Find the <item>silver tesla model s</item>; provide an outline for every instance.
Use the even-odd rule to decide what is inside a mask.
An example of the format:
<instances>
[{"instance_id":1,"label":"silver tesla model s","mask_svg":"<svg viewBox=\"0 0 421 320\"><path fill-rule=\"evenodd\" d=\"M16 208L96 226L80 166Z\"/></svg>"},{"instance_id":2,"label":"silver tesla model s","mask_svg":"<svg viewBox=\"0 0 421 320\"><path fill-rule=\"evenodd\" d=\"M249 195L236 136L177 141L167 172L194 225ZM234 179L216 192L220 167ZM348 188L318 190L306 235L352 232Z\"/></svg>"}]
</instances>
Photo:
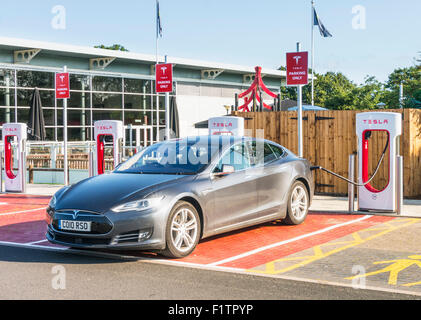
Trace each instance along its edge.
<instances>
[{"instance_id":1,"label":"silver tesla model s","mask_svg":"<svg viewBox=\"0 0 421 320\"><path fill-rule=\"evenodd\" d=\"M314 192L314 178L308 161L297 157L287 149L273 142L245 137L207 136L167 141L150 146L119 166L112 173L90 178L72 186L63 188L51 199L46 215L48 226L46 237L50 242L76 248L107 249L130 249L155 251L172 258L181 258L191 254L201 239L226 232L280 219L287 224L299 225L306 219Z\"/></svg>"}]
</instances>

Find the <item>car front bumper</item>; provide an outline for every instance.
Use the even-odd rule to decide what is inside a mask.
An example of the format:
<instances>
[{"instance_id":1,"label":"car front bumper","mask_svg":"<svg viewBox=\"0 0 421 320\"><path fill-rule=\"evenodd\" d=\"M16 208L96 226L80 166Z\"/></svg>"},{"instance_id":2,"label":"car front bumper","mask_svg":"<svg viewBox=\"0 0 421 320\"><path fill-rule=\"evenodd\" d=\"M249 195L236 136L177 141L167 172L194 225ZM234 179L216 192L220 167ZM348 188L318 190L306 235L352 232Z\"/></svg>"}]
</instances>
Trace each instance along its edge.
<instances>
[{"instance_id":1,"label":"car front bumper","mask_svg":"<svg viewBox=\"0 0 421 320\"><path fill-rule=\"evenodd\" d=\"M157 210L148 210L144 212L131 212L119 213L109 212L105 214L101 214L81 211L76 215L71 210L55 212L50 209L47 212L47 219L48 227L46 235L47 240L51 243L74 248L97 249L134 250L160 250L165 249L165 229L166 225L164 217L165 209ZM91 222L92 226L91 232L86 233L60 230L59 224L60 220Z\"/></svg>"}]
</instances>

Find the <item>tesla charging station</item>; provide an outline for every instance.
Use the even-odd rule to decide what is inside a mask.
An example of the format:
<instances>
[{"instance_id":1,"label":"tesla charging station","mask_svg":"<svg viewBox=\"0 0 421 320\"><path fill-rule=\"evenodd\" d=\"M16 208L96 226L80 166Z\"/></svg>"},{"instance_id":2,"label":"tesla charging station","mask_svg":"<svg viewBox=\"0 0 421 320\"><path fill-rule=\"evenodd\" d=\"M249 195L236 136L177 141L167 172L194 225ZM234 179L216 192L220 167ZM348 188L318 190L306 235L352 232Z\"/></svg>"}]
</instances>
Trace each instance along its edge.
<instances>
[{"instance_id":1,"label":"tesla charging station","mask_svg":"<svg viewBox=\"0 0 421 320\"><path fill-rule=\"evenodd\" d=\"M224 117L217 117L209 119L209 135L218 135L239 136L245 136L245 122L244 118L240 117L230 117L226 116Z\"/></svg>"},{"instance_id":2,"label":"tesla charging station","mask_svg":"<svg viewBox=\"0 0 421 320\"><path fill-rule=\"evenodd\" d=\"M359 168L358 205L360 211L374 211L397 212L399 213L402 199L402 179L403 169L399 152L400 137L402 134L402 115L398 113L380 112L365 113L357 114L356 120L356 124L359 148L358 158ZM370 154L370 145L373 132L384 132L387 136L387 144L385 150L385 155L389 149L389 180L387 186L382 190L378 190L369 183L369 162L372 156Z\"/></svg>"},{"instance_id":3,"label":"tesla charging station","mask_svg":"<svg viewBox=\"0 0 421 320\"><path fill-rule=\"evenodd\" d=\"M4 170L5 174L5 186L6 192L11 192L24 193L26 190L26 156L27 124L8 123L3 125L4 156L5 162ZM17 171L14 173L14 164L17 164ZM15 144L16 148L16 152L15 157L13 154Z\"/></svg>"},{"instance_id":4,"label":"tesla charging station","mask_svg":"<svg viewBox=\"0 0 421 320\"><path fill-rule=\"evenodd\" d=\"M122 157L122 147L124 135L123 134L123 121L114 121L110 120L108 121L99 121L95 122L96 155L96 170L92 170L90 174L97 175L101 175L105 173L105 150L106 144L110 143L110 139L112 139L113 153L114 164L114 168L121 163Z\"/></svg>"}]
</instances>

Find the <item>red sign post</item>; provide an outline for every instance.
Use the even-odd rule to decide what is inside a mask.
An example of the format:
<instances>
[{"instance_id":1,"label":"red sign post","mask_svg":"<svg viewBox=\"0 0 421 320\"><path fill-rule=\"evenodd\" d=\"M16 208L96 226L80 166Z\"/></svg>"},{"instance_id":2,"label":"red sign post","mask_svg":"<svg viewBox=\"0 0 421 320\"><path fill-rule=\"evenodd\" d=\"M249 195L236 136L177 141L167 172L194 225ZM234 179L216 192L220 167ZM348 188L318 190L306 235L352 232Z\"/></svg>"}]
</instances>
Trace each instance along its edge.
<instances>
[{"instance_id":1,"label":"red sign post","mask_svg":"<svg viewBox=\"0 0 421 320\"><path fill-rule=\"evenodd\" d=\"M156 92L159 93L169 93L173 92L173 65L171 64L157 64L156 67Z\"/></svg>"},{"instance_id":2,"label":"red sign post","mask_svg":"<svg viewBox=\"0 0 421 320\"><path fill-rule=\"evenodd\" d=\"M59 99L69 99L70 97L70 88L69 73L57 73L56 76L56 98Z\"/></svg>"},{"instance_id":3,"label":"red sign post","mask_svg":"<svg viewBox=\"0 0 421 320\"><path fill-rule=\"evenodd\" d=\"M308 52L295 52L293 53L287 53L287 86L291 86L306 85L308 84Z\"/></svg>"}]
</instances>

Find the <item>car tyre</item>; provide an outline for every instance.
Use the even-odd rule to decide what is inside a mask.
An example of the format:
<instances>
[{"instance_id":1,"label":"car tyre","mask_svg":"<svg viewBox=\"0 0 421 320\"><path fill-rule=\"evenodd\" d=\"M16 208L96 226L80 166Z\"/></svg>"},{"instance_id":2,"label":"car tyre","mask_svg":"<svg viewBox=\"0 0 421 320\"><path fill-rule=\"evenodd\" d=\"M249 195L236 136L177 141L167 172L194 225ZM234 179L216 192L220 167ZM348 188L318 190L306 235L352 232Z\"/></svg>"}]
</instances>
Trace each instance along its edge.
<instances>
[{"instance_id":1,"label":"car tyre","mask_svg":"<svg viewBox=\"0 0 421 320\"><path fill-rule=\"evenodd\" d=\"M181 258L186 257L194 251L200 239L201 231L201 224L199 215L196 209L192 204L182 201L178 201L171 211L167 222L166 231L166 249L161 252L161 254L169 258Z\"/></svg>"},{"instance_id":2,"label":"car tyre","mask_svg":"<svg viewBox=\"0 0 421 320\"><path fill-rule=\"evenodd\" d=\"M299 225L303 223L306 219L308 214L310 201L309 198L309 193L305 185L301 181L296 181L292 186L288 196L287 216L283 222L284 224L289 225Z\"/></svg>"}]
</instances>

